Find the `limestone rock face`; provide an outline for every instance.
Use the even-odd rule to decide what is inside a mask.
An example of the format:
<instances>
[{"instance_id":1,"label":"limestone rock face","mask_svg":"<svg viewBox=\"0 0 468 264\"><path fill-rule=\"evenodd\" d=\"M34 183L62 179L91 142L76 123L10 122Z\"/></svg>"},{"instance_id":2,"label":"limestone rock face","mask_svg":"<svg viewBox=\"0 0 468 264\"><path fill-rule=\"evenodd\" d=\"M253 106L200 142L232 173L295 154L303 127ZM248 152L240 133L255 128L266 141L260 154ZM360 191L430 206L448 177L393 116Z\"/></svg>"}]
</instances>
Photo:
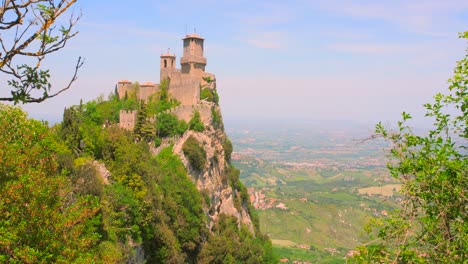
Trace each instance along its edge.
<instances>
[{"instance_id":1,"label":"limestone rock face","mask_svg":"<svg viewBox=\"0 0 468 264\"><path fill-rule=\"evenodd\" d=\"M95 167L99 176L105 185L108 185L109 183L109 179L111 176L111 174L107 169L104 163L95 160L93 161L92 162L93 166Z\"/></svg>"},{"instance_id":2,"label":"limestone rock face","mask_svg":"<svg viewBox=\"0 0 468 264\"><path fill-rule=\"evenodd\" d=\"M204 208L209 220L208 226L211 230L218 218L219 214L224 214L233 216L238 219L238 223L247 225L254 235L254 230L251 218L246 208L243 205L235 207L234 201L237 195L236 190L232 188L229 184L228 176L226 172L226 166L229 166L226 161L223 147L223 143L227 140L227 136L222 129L216 129L210 124L205 124L205 131L202 132L188 131L174 144L173 152L178 155L186 168L190 176L196 185L198 190L203 193L208 194L210 199L210 208ZM189 160L185 156L182 149L185 142L191 136L198 140L205 151L207 161L204 168L199 171L191 167Z\"/></svg>"}]
</instances>

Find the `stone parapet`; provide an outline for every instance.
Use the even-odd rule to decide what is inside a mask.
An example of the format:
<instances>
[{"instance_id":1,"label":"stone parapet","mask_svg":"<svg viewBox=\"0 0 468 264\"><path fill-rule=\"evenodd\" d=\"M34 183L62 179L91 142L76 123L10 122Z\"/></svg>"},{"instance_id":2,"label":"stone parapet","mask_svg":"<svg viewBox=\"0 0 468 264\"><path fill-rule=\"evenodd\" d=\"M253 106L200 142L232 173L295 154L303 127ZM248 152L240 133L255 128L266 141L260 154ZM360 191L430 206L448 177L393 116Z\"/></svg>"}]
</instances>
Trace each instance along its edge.
<instances>
[{"instance_id":1,"label":"stone parapet","mask_svg":"<svg viewBox=\"0 0 468 264\"><path fill-rule=\"evenodd\" d=\"M183 64L190 63L194 63L207 64L207 59L203 57L195 56L183 56L185 57L181 57L180 63Z\"/></svg>"}]
</instances>

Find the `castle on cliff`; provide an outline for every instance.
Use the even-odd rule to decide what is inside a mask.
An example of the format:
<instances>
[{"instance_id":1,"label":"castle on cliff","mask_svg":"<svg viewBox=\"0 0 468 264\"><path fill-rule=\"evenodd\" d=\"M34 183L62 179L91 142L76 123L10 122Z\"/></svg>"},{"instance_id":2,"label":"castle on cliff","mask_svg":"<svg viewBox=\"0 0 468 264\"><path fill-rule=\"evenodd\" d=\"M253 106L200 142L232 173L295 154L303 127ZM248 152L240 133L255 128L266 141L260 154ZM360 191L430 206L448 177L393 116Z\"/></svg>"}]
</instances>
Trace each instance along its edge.
<instances>
[{"instance_id":1,"label":"castle on cliff","mask_svg":"<svg viewBox=\"0 0 468 264\"><path fill-rule=\"evenodd\" d=\"M168 92L170 96L180 102L180 105L171 111L175 115L181 120L189 121L194 109L200 112L202 120L206 121L211 113L209 103L200 101L200 87L207 87L211 89L216 89L215 75L204 71L207 64L207 60L204 56L203 52L204 48L204 40L201 36L195 34L186 35L183 39L183 55L180 60L181 69L176 69L176 55L168 53L160 55L160 82L169 78L169 83ZM147 101L151 96L159 91L159 84L155 84L150 82L144 82L135 93L138 100ZM120 110L120 127L129 130L133 130L135 126L137 115L137 110ZM117 90L119 98L124 98L133 88L133 84L127 80L120 80L117 85Z\"/></svg>"}]
</instances>

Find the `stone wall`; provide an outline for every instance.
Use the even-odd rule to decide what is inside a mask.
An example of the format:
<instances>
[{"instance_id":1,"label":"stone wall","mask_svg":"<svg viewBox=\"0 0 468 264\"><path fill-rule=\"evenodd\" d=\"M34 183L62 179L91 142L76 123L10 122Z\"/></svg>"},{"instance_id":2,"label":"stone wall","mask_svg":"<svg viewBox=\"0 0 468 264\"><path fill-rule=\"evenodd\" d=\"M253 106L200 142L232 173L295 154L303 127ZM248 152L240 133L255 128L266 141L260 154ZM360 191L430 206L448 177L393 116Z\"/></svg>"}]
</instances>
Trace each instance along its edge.
<instances>
[{"instance_id":1,"label":"stone wall","mask_svg":"<svg viewBox=\"0 0 468 264\"><path fill-rule=\"evenodd\" d=\"M128 130L133 131L134 129L137 117L137 110L120 110L120 115L119 119L120 119L119 127Z\"/></svg>"},{"instance_id":2,"label":"stone wall","mask_svg":"<svg viewBox=\"0 0 468 264\"><path fill-rule=\"evenodd\" d=\"M165 79L170 78L172 83L172 81L177 82L181 79L181 70L177 69L161 68L160 71L160 82L161 82Z\"/></svg>"},{"instance_id":3,"label":"stone wall","mask_svg":"<svg viewBox=\"0 0 468 264\"><path fill-rule=\"evenodd\" d=\"M183 120L188 123L192 117L195 110L198 110L200 113L200 117L203 123L206 124L210 124L211 122L211 109L212 105L213 104L205 102L197 105L182 105L172 109L168 112L176 116L178 119Z\"/></svg>"},{"instance_id":4,"label":"stone wall","mask_svg":"<svg viewBox=\"0 0 468 264\"><path fill-rule=\"evenodd\" d=\"M198 103L200 96L200 88L199 90L200 81L190 78L186 81L181 82L178 84L173 84L172 79L171 80L169 88L169 94L183 105L195 105Z\"/></svg>"}]
</instances>

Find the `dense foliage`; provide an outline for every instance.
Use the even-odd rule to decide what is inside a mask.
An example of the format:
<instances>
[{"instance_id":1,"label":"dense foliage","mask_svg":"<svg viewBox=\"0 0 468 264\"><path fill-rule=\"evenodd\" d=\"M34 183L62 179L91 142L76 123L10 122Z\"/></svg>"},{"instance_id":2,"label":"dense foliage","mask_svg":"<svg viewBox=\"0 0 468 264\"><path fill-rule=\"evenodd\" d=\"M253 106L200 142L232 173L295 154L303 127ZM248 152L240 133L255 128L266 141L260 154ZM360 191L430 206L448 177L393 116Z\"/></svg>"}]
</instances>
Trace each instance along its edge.
<instances>
[{"instance_id":1,"label":"dense foliage","mask_svg":"<svg viewBox=\"0 0 468 264\"><path fill-rule=\"evenodd\" d=\"M97 231L96 222L100 220L97 214L99 207L97 199L85 194L73 193L71 182L58 169L56 154L69 152L61 143L56 141L45 125L37 121L28 119L23 111L17 108L0 105L0 262L5 263L80 263L93 261L97 243L100 236Z\"/></svg>"},{"instance_id":2,"label":"dense foliage","mask_svg":"<svg viewBox=\"0 0 468 264\"><path fill-rule=\"evenodd\" d=\"M181 135L188 129L189 125L167 112L167 105L173 105L163 92L158 98L145 104L136 100L132 91L122 99L113 92L106 101L101 97L95 100L65 109L63 122L49 129L42 123L28 118L21 109L1 106L0 114L0 262L21 263L143 263L205 263L219 259L224 252L230 252L227 259L241 263L273 262L270 241L261 235L254 236L243 225L239 226L237 221L223 216L214 233L208 231L206 214L210 206L210 193L201 194L187 174L185 167L169 146L155 155L150 152L151 138L158 139ZM190 137L183 149L192 165L200 171L207 162L205 151L200 142ZM138 127L134 133L119 128L116 123L120 109L136 109L143 113L138 116ZM238 179L238 171L232 169L236 176L232 176L232 184L237 192L238 206L249 206L246 199L241 197L242 188ZM151 111L158 113L152 126L148 127ZM198 116L194 122L196 131L198 122L202 124ZM155 110L155 102L159 102L160 109ZM246 250L239 252L239 245Z\"/></svg>"},{"instance_id":3,"label":"dense foliage","mask_svg":"<svg viewBox=\"0 0 468 264\"><path fill-rule=\"evenodd\" d=\"M203 249L199 257L199 263L217 263L221 264L232 263L277 263L277 261L272 254L272 245L268 238L261 236L257 237L253 237L247 227L245 226L238 227L237 220L235 217L221 214L214 228L214 234L210 236L210 240Z\"/></svg>"},{"instance_id":4,"label":"dense foliage","mask_svg":"<svg viewBox=\"0 0 468 264\"><path fill-rule=\"evenodd\" d=\"M424 136L416 135L407 123L412 117L408 114L403 112L403 120L398 123L398 129L394 132L388 130L380 124L377 125L377 134L392 143L390 154L391 161L388 165L391 175L401 182L404 198L401 204L402 208L393 213L390 217L375 221L378 225L378 240L366 246L361 246L355 260L359 262L426 263L466 263L468 259L468 215L467 211L468 167L468 58L468 54L455 66L454 75L449 81L449 92L445 94L437 94L434 98L434 102L425 104L426 116L434 118L434 127ZM468 39L468 31L461 36Z\"/></svg>"},{"instance_id":5,"label":"dense foliage","mask_svg":"<svg viewBox=\"0 0 468 264\"><path fill-rule=\"evenodd\" d=\"M182 120L179 120L175 115L167 113L162 113L157 116L156 123L156 131L157 137L161 138L168 137L179 136L183 134L188 128L188 126L186 122Z\"/></svg>"}]
</instances>

